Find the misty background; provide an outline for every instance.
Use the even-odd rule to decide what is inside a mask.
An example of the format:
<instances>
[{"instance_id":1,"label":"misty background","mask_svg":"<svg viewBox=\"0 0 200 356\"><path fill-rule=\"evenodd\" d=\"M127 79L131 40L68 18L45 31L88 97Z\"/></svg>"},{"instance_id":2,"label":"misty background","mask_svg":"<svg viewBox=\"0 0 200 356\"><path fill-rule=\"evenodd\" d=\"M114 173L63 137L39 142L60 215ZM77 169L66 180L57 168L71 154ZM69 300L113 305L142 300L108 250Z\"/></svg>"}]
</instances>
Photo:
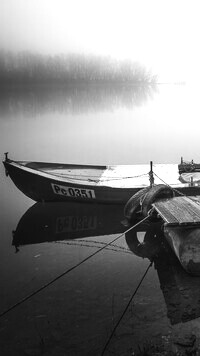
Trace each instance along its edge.
<instances>
[{"instance_id":1,"label":"misty background","mask_svg":"<svg viewBox=\"0 0 200 356\"><path fill-rule=\"evenodd\" d=\"M139 63L158 75L160 81L195 81L200 77L199 62L200 56L198 47L199 27L199 2L195 0L190 3L185 0L170 0L166 2L157 0L148 1L144 0L104 0L100 1L92 0L33 0L1 0L0 7L0 48L5 51L11 51L15 53L27 51L43 55L65 55L69 53L87 55L108 56L118 59L124 59Z\"/></svg>"},{"instance_id":2,"label":"misty background","mask_svg":"<svg viewBox=\"0 0 200 356\"><path fill-rule=\"evenodd\" d=\"M152 159L158 162L178 162L182 155L199 160L198 151L197 127L199 122L198 83L200 76L199 63L198 36L200 27L198 16L199 1L190 2L177 0L164 2L157 0L148 1L144 0L104 0L100 1L90 0L0 0L0 102L1 152L10 151L16 156L28 159L64 161L107 164L145 163Z\"/></svg>"},{"instance_id":3,"label":"misty background","mask_svg":"<svg viewBox=\"0 0 200 356\"><path fill-rule=\"evenodd\" d=\"M146 164L148 168L150 163L175 163L178 167L181 157L200 163L199 130L200 107L199 102L200 56L199 45L199 0L84 0L0 0L0 150L2 160L6 151L10 159L19 160L100 165ZM119 254L107 250L59 282L6 316L2 319L0 349L2 355L59 355L63 354L96 355L101 351L114 325L147 268L148 258L142 258L133 253ZM80 229L78 236L83 238L74 245L47 242L48 221L45 217L45 204L38 213L41 219L33 215L25 230L25 240L42 219L41 244L37 233L35 244L25 246L17 253L12 245L13 233L26 220L27 212L35 203L23 194L5 174L2 163L0 169L1 182L0 237L1 282L0 305L1 312L78 261L90 253L90 244L83 246L87 232ZM169 342L168 336L176 333L181 323L174 329L170 322L168 305L172 304L174 314L181 316L181 303L173 304L179 296L169 283L171 297L167 306L161 287L157 270L153 267L145 278L134 303L113 339L109 353L123 354L130 345L131 355L139 343L143 348L147 341ZM94 217L97 222L97 232L92 225L86 240L105 244L114 233L123 219L123 205L120 211L107 207L80 205L76 203L53 209L48 219L53 222L52 217L80 221L80 217ZM170 275L177 277L179 289L186 291L185 306L194 319L197 315L199 311L199 291L191 284L184 283L179 272L167 270L165 261L160 265L168 282ZM122 235L118 246L127 250L131 239L126 239ZM152 247L150 237L149 250L152 257ZM98 233L98 227L106 227L102 230ZM196 318L195 327L200 322ZM149 235L155 237L155 231ZM145 257L147 250L144 245Z\"/></svg>"}]
</instances>

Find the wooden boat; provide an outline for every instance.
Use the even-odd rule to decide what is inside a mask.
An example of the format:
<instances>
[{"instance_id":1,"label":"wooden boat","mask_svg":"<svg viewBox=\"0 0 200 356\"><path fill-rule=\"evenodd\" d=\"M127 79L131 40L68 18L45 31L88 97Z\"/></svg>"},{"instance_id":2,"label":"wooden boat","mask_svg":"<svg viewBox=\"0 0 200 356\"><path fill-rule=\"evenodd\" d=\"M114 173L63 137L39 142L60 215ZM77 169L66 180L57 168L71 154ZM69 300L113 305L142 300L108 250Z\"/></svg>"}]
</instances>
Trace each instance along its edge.
<instances>
[{"instance_id":1,"label":"wooden boat","mask_svg":"<svg viewBox=\"0 0 200 356\"><path fill-rule=\"evenodd\" d=\"M8 158L7 153L4 162L6 173L13 181L16 186L27 196L35 201L66 201L70 200L88 202L115 203L126 203L131 196L141 189L149 186L152 176L152 171L149 172L149 165L117 165L113 166L85 165L21 161L15 161ZM178 171L177 164L155 164L153 167L155 184L160 184L163 180L172 187L182 192L183 194L190 195L200 194L200 184L181 183Z\"/></svg>"},{"instance_id":2,"label":"wooden boat","mask_svg":"<svg viewBox=\"0 0 200 356\"><path fill-rule=\"evenodd\" d=\"M196 163L192 160L189 162L184 161L182 157L181 159L181 163L178 166L179 172L180 174L185 173L196 172L200 172L200 164Z\"/></svg>"},{"instance_id":3,"label":"wooden boat","mask_svg":"<svg viewBox=\"0 0 200 356\"><path fill-rule=\"evenodd\" d=\"M173 227L165 225L164 230L165 236L171 247L173 251L174 251L182 266L187 272L191 274L200 276L200 227L188 226L177 226Z\"/></svg>"}]
</instances>

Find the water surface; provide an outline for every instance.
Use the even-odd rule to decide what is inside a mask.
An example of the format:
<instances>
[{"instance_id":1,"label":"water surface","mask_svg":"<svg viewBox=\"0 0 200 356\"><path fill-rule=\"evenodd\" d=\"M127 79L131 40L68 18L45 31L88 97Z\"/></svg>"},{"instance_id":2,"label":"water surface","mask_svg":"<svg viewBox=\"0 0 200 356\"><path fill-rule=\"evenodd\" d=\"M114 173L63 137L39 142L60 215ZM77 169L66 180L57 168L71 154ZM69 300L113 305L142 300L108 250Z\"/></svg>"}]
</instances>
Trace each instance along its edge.
<instances>
[{"instance_id":1,"label":"water surface","mask_svg":"<svg viewBox=\"0 0 200 356\"><path fill-rule=\"evenodd\" d=\"M0 186L1 200L0 216L1 220L1 247L0 252L1 270L0 313L81 261L118 236L121 236L116 242L2 317L0 327L0 347L2 355L100 355L115 325L132 295L136 290L149 264L153 263L134 297L130 307L124 317L106 350L106 354L130 355L151 341L168 344L172 337L186 325L192 328L191 321L198 329L199 305L199 280L192 278L185 273L164 242L162 232L157 224L152 227L147 224L134 231L121 235L125 228L122 224L123 216L123 206L111 206L69 203L57 204L36 204L21 193L5 175L1 164L1 182ZM200 162L198 132L199 108L195 92L186 86L169 86L130 88L71 88L64 92L60 90L7 92L1 95L0 110L1 153L8 151L11 159L96 164L145 164L152 160L156 163L178 163L181 156Z\"/></svg>"}]
</instances>

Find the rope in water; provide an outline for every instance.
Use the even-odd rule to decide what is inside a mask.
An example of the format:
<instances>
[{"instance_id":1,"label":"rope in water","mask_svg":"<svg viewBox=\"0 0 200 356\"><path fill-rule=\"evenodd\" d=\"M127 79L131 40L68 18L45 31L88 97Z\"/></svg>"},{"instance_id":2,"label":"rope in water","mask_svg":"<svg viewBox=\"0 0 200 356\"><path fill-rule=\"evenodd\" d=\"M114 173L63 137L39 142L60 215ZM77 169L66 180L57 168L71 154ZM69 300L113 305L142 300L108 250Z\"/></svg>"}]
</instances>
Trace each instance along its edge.
<instances>
[{"instance_id":1,"label":"rope in water","mask_svg":"<svg viewBox=\"0 0 200 356\"><path fill-rule=\"evenodd\" d=\"M101 356L103 356L114 334L121 321L122 320L130 305L141 284L145 277L148 271L152 265L153 263L153 261L152 261L147 268L138 285L132 295L129 301L119 319L115 325L107 341L101 354ZM167 186L173 190L173 191L182 196L187 196L167 183L154 172L152 173L159 179ZM187 197L193 201L194 201L198 204L200 203L196 201L189 196Z\"/></svg>"},{"instance_id":2,"label":"rope in water","mask_svg":"<svg viewBox=\"0 0 200 356\"><path fill-rule=\"evenodd\" d=\"M150 213L149 215L144 218L134 225L122 233L105 245L81 261L75 265L71 267L56 277L28 295L23 298L19 301L4 311L0 313L0 318L2 317L10 311L12 310L26 301L40 292L61 278L69 273L74 270L85 262L87 261L99 253L114 242L116 241L123 236L123 235L139 225L149 218Z\"/></svg>"},{"instance_id":3,"label":"rope in water","mask_svg":"<svg viewBox=\"0 0 200 356\"><path fill-rule=\"evenodd\" d=\"M129 301L124 310L119 319L115 325L108 339L101 354L101 356L103 356L113 336L116 330L124 316L128 309L134 297L138 290L146 275L151 266L152 266L153 262L154 261L152 261L147 268L140 281L138 285L134 291Z\"/></svg>"},{"instance_id":4,"label":"rope in water","mask_svg":"<svg viewBox=\"0 0 200 356\"><path fill-rule=\"evenodd\" d=\"M86 240L81 240L77 241L73 241L69 242L65 241L56 241L53 243L66 245L73 246L82 246L86 247L95 248L99 247L103 245L106 245L106 243L102 242L95 241L91 240L92 241ZM106 250L111 251L122 253L125 253L132 254L132 252L126 248L113 244L109 245L114 248L106 247ZM98 245L100 246L95 246ZM95 245L92 245L93 244Z\"/></svg>"}]
</instances>

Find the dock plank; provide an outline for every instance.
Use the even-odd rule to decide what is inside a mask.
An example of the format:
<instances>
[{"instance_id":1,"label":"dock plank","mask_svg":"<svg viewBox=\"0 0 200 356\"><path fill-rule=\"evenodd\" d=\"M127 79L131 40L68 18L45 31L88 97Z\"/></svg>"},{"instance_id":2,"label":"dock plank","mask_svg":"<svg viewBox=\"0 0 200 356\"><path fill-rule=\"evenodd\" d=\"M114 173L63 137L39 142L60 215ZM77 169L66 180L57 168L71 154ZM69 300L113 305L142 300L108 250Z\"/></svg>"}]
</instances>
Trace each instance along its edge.
<instances>
[{"instance_id":1,"label":"dock plank","mask_svg":"<svg viewBox=\"0 0 200 356\"><path fill-rule=\"evenodd\" d=\"M193 225L200 224L200 201L194 197L180 196L182 197L176 197L160 200L152 204L152 205L159 214L167 224L172 225Z\"/></svg>"},{"instance_id":2,"label":"dock plank","mask_svg":"<svg viewBox=\"0 0 200 356\"><path fill-rule=\"evenodd\" d=\"M169 201L169 207L172 211L173 213L176 217L180 224L183 223L192 221L193 222L200 222L200 208L192 206L192 201L186 197L179 197L181 198L171 200L173 201Z\"/></svg>"}]
</instances>

